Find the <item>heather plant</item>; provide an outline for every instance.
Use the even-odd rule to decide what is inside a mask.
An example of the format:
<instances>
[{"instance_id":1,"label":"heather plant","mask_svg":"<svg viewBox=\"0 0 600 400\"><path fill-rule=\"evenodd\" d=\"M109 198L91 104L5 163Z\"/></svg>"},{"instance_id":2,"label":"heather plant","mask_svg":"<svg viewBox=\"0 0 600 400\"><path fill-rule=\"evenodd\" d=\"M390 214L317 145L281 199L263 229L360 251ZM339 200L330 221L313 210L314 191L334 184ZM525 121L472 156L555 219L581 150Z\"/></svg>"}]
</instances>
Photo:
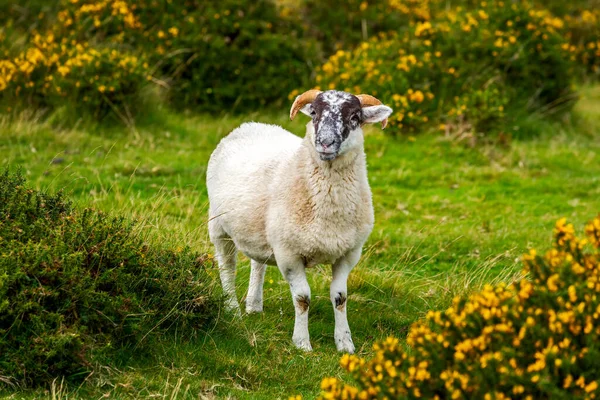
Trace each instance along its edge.
<instances>
[{"instance_id":1,"label":"heather plant","mask_svg":"<svg viewBox=\"0 0 600 400\"><path fill-rule=\"evenodd\" d=\"M356 384L346 384L335 378L325 378L322 382L322 399L417 398L439 399L452 398L506 399L510 398L533 399L547 398L590 399L599 397L600 365L597 361L600 351L600 215L585 226L585 239L576 238L572 225L563 218L556 223L552 248L543 255L533 250L523 257L524 278L510 285L486 286L481 292L455 298L451 307L444 311L429 311L425 321L412 325L407 338L408 350L394 337L374 346L375 356L368 360L354 355L342 356L341 365L355 378Z\"/></svg>"},{"instance_id":2,"label":"heather plant","mask_svg":"<svg viewBox=\"0 0 600 400\"><path fill-rule=\"evenodd\" d=\"M218 313L220 303L201 257L188 249L164 249L148 246L130 221L90 209L78 211L60 193L53 195L35 191L26 187L22 176L5 171L0 177L0 370L1 381L23 385L41 385L63 376L70 381L80 381L90 373L96 364L110 363L119 358L125 358L132 348L138 354L174 332L189 338L212 322Z\"/></svg>"}]
</instances>

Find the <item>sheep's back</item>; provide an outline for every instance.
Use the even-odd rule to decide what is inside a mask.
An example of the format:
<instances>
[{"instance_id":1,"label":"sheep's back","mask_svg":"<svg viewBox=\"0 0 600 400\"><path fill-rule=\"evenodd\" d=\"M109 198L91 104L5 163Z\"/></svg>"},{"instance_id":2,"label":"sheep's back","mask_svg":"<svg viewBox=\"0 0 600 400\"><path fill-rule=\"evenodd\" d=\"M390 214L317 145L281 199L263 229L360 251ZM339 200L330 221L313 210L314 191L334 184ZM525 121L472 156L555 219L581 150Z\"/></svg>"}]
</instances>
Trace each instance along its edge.
<instances>
[{"instance_id":1,"label":"sheep's back","mask_svg":"<svg viewBox=\"0 0 600 400\"><path fill-rule=\"evenodd\" d=\"M269 199L269 188L278 167L288 161L302 144L301 139L278 126L258 123L245 123L223 138L211 156L207 171L207 187L210 205L209 210L209 218L216 220L219 225L233 240L240 251L253 258L259 260L265 256L269 257L272 251L266 240L265 225L266 212Z\"/></svg>"}]
</instances>

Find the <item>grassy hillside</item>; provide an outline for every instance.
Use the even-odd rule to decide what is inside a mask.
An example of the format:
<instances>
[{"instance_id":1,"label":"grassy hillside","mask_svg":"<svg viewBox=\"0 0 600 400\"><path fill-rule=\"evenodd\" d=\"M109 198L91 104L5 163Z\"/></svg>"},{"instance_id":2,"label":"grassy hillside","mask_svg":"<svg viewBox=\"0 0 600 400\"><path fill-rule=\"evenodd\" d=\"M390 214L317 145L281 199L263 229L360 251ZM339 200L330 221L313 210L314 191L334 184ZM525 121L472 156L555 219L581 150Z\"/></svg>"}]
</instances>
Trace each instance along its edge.
<instances>
[{"instance_id":1,"label":"grassy hillside","mask_svg":"<svg viewBox=\"0 0 600 400\"><path fill-rule=\"evenodd\" d=\"M358 354L369 355L373 342L392 334L403 337L408 326L431 309L442 309L456 295L496 280L510 280L520 269L519 256L531 247L547 248L554 222L564 215L579 228L600 210L600 87L585 89L572 117L560 123L543 122L532 118L513 128L515 133L535 124L543 124L543 133L535 138L473 147L435 134L393 139L372 128L367 131L366 147L377 221L361 261L349 279L349 318ZM131 130L82 124L73 129L63 129L57 119L39 124L26 117L20 122L0 121L0 164L23 167L31 184L45 190L65 189L77 204L137 217L151 233L151 240L175 247L188 245L196 250L212 253L206 230L207 195L204 182L207 159L220 138L242 122L250 120L279 124L302 136L305 122L288 122L286 109L277 113L240 116L181 116L163 112ZM287 285L275 267L268 269L265 285L265 313L236 320L224 314L213 330L192 341L165 342L152 357L140 359L135 354L110 366L100 368L79 388L66 388L58 382L47 392L11 392L14 398L106 396L112 398L148 397L173 398L282 398L299 393L309 398L318 394L321 377L341 374L333 340L333 317L328 295L329 268L318 267L308 273L314 299L311 305L310 328L314 352L305 354L292 347L293 310ZM249 261L242 257L238 275L238 294L242 298L248 283ZM218 280L216 266L209 272Z\"/></svg>"}]
</instances>

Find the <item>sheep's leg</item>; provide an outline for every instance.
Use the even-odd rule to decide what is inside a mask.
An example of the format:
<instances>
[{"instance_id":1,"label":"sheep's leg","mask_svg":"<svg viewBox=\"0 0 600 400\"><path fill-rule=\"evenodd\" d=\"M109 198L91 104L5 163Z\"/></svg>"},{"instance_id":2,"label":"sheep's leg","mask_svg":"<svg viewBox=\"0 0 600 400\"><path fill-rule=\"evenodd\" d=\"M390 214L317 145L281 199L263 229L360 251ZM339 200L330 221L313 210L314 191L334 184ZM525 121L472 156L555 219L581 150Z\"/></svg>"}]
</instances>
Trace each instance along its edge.
<instances>
[{"instance_id":1,"label":"sheep's leg","mask_svg":"<svg viewBox=\"0 0 600 400\"><path fill-rule=\"evenodd\" d=\"M308 317L310 304L311 294L310 288L307 280L304 263L301 259L294 257L276 257L277 263L283 275L290 286L291 294L295 309L295 320L292 340L297 347L306 351L312 351L308 328Z\"/></svg>"},{"instance_id":2,"label":"sheep's leg","mask_svg":"<svg viewBox=\"0 0 600 400\"><path fill-rule=\"evenodd\" d=\"M248 313L263 312L263 287L266 268L266 264L253 260L251 260L251 269L249 286L246 301L246 312Z\"/></svg>"},{"instance_id":3,"label":"sheep's leg","mask_svg":"<svg viewBox=\"0 0 600 400\"><path fill-rule=\"evenodd\" d=\"M350 329L347 318L347 280L350 273L360 258L362 248L358 248L335 262L332 269L333 277L330 289L330 298L333 306L335 321L335 325L334 336L337 350L341 352L354 353L355 349L352 339Z\"/></svg>"},{"instance_id":4,"label":"sheep's leg","mask_svg":"<svg viewBox=\"0 0 600 400\"><path fill-rule=\"evenodd\" d=\"M235 245L231 239L227 237L221 237L213 239L213 244L215 245L216 257L219 269L220 277L223 290L227 298L225 305L228 310L233 311L237 314L240 314L240 306L237 299L235 289L236 262L237 250Z\"/></svg>"}]
</instances>

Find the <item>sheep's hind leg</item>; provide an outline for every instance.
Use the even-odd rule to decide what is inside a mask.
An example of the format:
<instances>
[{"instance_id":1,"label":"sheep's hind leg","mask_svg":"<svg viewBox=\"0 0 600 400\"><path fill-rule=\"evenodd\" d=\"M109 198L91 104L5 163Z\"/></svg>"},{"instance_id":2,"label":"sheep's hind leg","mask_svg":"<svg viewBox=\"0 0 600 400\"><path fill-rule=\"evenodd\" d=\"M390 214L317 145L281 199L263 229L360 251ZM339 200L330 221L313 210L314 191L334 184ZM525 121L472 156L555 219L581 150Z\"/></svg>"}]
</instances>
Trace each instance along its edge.
<instances>
[{"instance_id":1,"label":"sheep's hind leg","mask_svg":"<svg viewBox=\"0 0 600 400\"><path fill-rule=\"evenodd\" d=\"M294 344L299 348L306 351L312 351L308 328L308 317L310 304L311 294L310 288L306 277L305 266L302 260L295 257L284 257L276 255L277 264L284 277L289 284L295 309L295 317L294 330L292 339Z\"/></svg>"},{"instance_id":2,"label":"sheep's hind leg","mask_svg":"<svg viewBox=\"0 0 600 400\"><path fill-rule=\"evenodd\" d=\"M237 314L240 314L240 306L237 299L235 289L236 261L237 253L237 249L231 238L225 236L221 236L212 240L216 251L216 257L219 269L220 277L223 290L227 298L225 305L228 310L233 311Z\"/></svg>"},{"instance_id":3,"label":"sheep's hind leg","mask_svg":"<svg viewBox=\"0 0 600 400\"><path fill-rule=\"evenodd\" d=\"M263 292L264 280L266 268L266 264L251 259L251 268L250 279L247 297L246 298L246 313L255 313L263 311Z\"/></svg>"},{"instance_id":4,"label":"sheep's hind leg","mask_svg":"<svg viewBox=\"0 0 600 400\"><path fill-rule=\"evenodd\" d=\"M361 250L359 247L339 260L332 267L333 277L330 289L330 298L334 309L335 325L334 336L337 350L341 352L354 353L355 349L352 339L350 329L347 318L347 281L349 274L360 258Z\"/></svg>"}]
</instances>

